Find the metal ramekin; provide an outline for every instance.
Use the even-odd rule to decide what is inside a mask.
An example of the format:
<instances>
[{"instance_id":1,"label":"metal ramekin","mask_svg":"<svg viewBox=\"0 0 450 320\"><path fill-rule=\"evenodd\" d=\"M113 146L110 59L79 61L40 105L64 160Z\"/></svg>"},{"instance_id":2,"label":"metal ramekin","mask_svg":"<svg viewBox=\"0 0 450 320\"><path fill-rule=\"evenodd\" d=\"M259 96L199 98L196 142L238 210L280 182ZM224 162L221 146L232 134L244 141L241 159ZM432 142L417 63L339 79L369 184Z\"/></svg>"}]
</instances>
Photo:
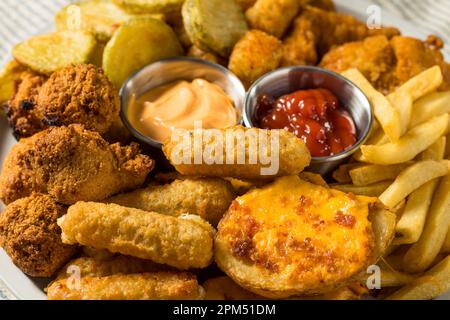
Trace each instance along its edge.
<instances>
[{"instance_id":1,"label":"metal ramekin","mask_svg":"<svg viewBox=\"0 0 450 320\"><path fill-rule=\"evenodd\" d=\"M203 79L213 83L221 87L229 96L233 101L238 114L238 124L242 122L242 117L244 105L245 89L241 82L235 75L225 68L219 65L200 59L185 57L178 57L158 61L143 68L130 77L123 85L120 91L121 111L121 117L125 125L138 140L155 148L161 149L162 143L145 135L140 132L132 125L128 119L128 108L130 99L134 95L138 97L147 91L156 87L180 80L192 81L197 78Z\"/></svg>"},{"instance_id":2,"label":"metal ramekin","mask_svg":"<svg viewBox=\"0 0 450 320\"><path fill-rule=\"evenodd\" d=\"M243 120L245 125L249 127L258 127L253 121L256 108L257 98L261 93L266 93L276 98L303 89L324 88L329 90L336 95L341 103L342 107L346 109L354 120L357 131L358 139L357 143L350 148L336 155L325 157L313 157L310 165L306 170L318 173L326 176L358 150L359 148L367 139L371 129L373 121L373 114L370 102L363 92L354 84L350 81L342 76L334 72L316 67L302 66L295 67L288 67L279 69L265 75L256 81L251 87L246 96Z\"/></svg>"}]
</instances>

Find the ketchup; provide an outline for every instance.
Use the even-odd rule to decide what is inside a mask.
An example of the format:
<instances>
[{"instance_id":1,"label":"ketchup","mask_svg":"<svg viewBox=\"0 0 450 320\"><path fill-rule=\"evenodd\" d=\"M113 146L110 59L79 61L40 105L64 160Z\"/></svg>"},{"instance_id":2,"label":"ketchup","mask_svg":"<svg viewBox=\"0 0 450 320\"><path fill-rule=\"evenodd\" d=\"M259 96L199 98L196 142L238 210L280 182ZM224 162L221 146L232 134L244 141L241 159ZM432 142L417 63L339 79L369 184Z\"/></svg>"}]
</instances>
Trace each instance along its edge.
<instances>
[{"instance_id":1,"label":"ketchup","mask_svg":"<svg viewBox=\"0 0 450 320\"><path fill-rule=\"evenodd\" d=\"M275 99L269 95L263 94L258 97L256 115L256 120L261 128L266 129L284 129L293 133L298 137L304 140L308 147L313 157L323 157L337 154L347 149L356 143L356 131L354 123L348 112L341 107L339 101L335 95L326 89L311 89L309 90L301 90Z\"/></svg>"}]
</instances>

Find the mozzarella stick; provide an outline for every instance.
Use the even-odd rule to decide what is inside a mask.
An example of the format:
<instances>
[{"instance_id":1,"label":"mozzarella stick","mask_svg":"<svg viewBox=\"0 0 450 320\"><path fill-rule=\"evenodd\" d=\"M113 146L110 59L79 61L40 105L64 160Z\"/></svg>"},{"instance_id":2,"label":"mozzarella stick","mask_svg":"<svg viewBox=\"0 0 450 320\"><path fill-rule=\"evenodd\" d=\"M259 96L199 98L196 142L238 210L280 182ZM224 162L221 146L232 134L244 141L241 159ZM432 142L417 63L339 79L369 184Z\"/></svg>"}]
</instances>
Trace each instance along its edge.
<instances>
[{"instance_id":1,"label":"mozzarella stick","mask_svg":"<svg viewBox=\"0 0 450 320\"><path fill-rule=\"evenodd\" d=\"M163 147L164 154L178 172L184 175L214 177L225 177L241 179L265 179L277 176L297 175L310 164L311 156L309 151L304 142L293 134L284 130L266 130L255 128L246 128L238 126L225 129L210 129L189 131L183 130L174 131L170 139L166 141Z\"/></svg>"},{"instance_id":2,"label":"mozzarella stick","mask_svg":"<svg viewBox=\"0 0 450 320\"><path fill-rule=\"evenodd\" d=\"M202 268L208 266L212 260L214 229L205 221L198 216L188 215L180 217L174 217L132 208L123 207L115 204L108 204L88 202L79 202L69 208L66 215L57 220L62 230L62 242L70 244L80 244L145 259L151 260L158 263L165 264L181 269L196 268Z\"/></svg>"},{"instance_id":3,"label":"mozzarella stick","mask_svg":"<svg viewBox=\"0 0 450 320\"><path fill-rule=\"evenodd\" d=\"M204 295L204 291L202 287L198 285L197 279L193 275L183 272L158 272L154 273L130 274L120 274L102 277L96 277L88 276L77 280L68 278L57 280L51 283L47 289L47 295L49 300L189 300L202 299Z\"/></svg>"},{"instance_id":4,"label":"mozzarella stick","mask_svg":"<svg viewBox=\"0 0 450 320\"><path fill-rule=\"evenodd\" d=\"M209 178L193 179L176 180L169 184L163 185L154 185L128 193L118 195L106 200L106 202L119 204L119 205L133 208L178 216L184 214L189 214L198 215L212 224L216 226L230 205L235 196L232 186L229 182L221 179Z\"/></svg>"}]
</instances>

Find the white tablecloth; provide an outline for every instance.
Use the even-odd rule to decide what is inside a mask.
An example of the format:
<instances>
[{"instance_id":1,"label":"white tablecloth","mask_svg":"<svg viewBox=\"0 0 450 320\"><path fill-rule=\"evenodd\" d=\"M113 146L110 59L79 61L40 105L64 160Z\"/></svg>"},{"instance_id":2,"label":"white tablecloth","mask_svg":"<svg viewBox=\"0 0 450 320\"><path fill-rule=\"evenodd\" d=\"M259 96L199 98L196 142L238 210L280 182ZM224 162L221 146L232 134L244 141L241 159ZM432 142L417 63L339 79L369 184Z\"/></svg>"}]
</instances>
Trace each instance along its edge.
<instances>
[{"instance_id":1,"label":"white tablecloth","mask_svg":"<svg viewBox=\"0 0 450 320\"><path fill-rule=\"evenodd\" d=\"M74 0L0 0L0 63L5 62L13 45L33 35L38 33L52 23L54 15L58 10ZM372 0L372 2L393 13L405 20L409 20L421 28L439 36L448 44L450 44L450 0ZM0 300L14 298L5 287L0 279ZM450 54L449 46L447 44L446 51ZM359 0L347 0L350 2Z\"/></svg>"}]
</instances>

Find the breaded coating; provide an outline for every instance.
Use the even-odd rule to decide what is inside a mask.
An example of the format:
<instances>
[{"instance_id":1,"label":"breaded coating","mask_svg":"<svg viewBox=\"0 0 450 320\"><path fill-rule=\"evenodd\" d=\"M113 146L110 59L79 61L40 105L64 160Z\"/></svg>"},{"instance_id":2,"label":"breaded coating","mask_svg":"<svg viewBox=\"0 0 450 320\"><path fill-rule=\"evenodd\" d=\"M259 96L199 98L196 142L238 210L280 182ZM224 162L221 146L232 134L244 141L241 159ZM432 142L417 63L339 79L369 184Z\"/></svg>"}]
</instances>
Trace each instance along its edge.
<instances>
[{"instance_id":1,"label":"breaded coating","mask_svg":"<svg viewBox=\"0 0 450 320\"><path fill-rule=\"evenodd\" d=\"M230 71L236 74L247 89L252 83L265 74L276 69L280 65L282 57L282 48L281 41L274 37L262 31L256 30L249 30L239 41L235 46L231 54L228 67Z\"/></svg>"},{"instance_id":2,"label":"breaded coating","mask_svg":"<svg viewBox=\"0 0 450 320\"><path fill-rule=\"evenodd\" d=\"M218 64L221 64L223 61L223 59L215 54L210 52L205 51L193 45L193 46L190 47L188 51L187 56L201 59Z\"/></svg>"},{"instance_id":3,"label":"breaded coating","mask_svg":"<svg viewBox=\"0 0 450 320\"><path fill-rule=\"evenodd\" d=\"M302 8L307 5L311 5L310 6L319 8L323 10L330 11L336 11L336 7L333 1L334 0L300 0Z\"/></svg>"},{"instance_id":4,"label":"breaded coating","mask_svg":"<svg viewBox=\"0 0 450 320\"><path fill-rule=\"evenodd\" d=\"M352 68L358 68L367 78L375 88L385 94L391 93L399 86L403 84L413 77L433 66L440 65L442 72L445 81L440 88L441 91L450 90L450 65L445 62L441 49L443 44L435 37L431 37L425 42L410 37L396 36L389 40L386 36L368 37L363 41L348 43L333 49L323 57L320 66L337 72L343 72Z\"/></svg>"},{"instance_id":5,"label":"breaded coating","mask_svg":"<svg viewBox=\"0 0 450 320\"><path fill-rule=\"evenodd\" d=\"M5 107L8 120L12 128L14 136L19 139L23 136L30 136L44 129L44 125L41 120L41 119L33 110L36 104L39 90L48 77L38 74L32 71L28 70L22 73L16 82L15 92L12 98L6 103Z\"/></svg>"},{"instance_id":6,"label":"breaded coating","mask_svg":"<svg viewBox=\"0 0 450 320\"><path fill-rule=\"evenodd\" d=\"M78 282L67 279L58 280L51 283L47 289L47 295L49 300L193 300L202 299L204 294L203 288L199 286L197 280L194 275L184 272L158 272L154 273L128 274L119 274L102 277L95 277L89 276L81 278Z\"/></svg>"},{"instance_id":7,"label":"breaded coating","mask_svg":"<svg viewBox=\"0 0 450 320\"><path fill-rule=\"evenodd\" d=\"M164 154L178 172L184 175L218 177L230 177L240 179L266 179L285 175L298 174L309 165L311 158L310 153L304 142L293 134L285 130L264 130L256 128L246 128L237 126L224 129L206 129L184 135L180 138L174 135L164 143L163 148ZM200 139L202 144L197 150L193 146L199 144ZM200 156L204 156L196 160Z\"/></svg>"},{"instance_id":8,"label":"breaded coating","mask_svg":"<svg viewBox=\"0 0 450 320\"><path fill-rule=\"evenodd\" d=\"M207 267L211 262L212 257L214 229L206 222L197 216L183 216L178 218L132 208L123 207L115 204L108 204L88 202L79 202L70 207L67 214L57 221L62 230L62 239L64 243L73 244L77 243L89 246L153 261L182 269Z\"/></svg>"},{"instance_id":9,"label":"breaded coating","mask_svg":"<svg viewBox=\"0 0 450 320\"><path fill-rule=\"evenodd\" d=\"M376 202L376 198L359 197L313 184L302 180L297 176L281 177L273 183L262 188L253 190L236 200L220 223L215 241L215 259L219 267L237 283L252 292L270 298L285 298L293 296L306 296L325 293L346 285L358 274L363 271L375 260L374 249L374 236L368 217L370 203Z\"/></svg>"},{"instance_id":10,"label":"breaded coating","mask_svg":"<svg viewBox=\"0 0 450 320\"><path fill-rule=\"evenodd\" d=\"M57 219L66 213L66 208L55 202L49 195L34 194L29 197L23 198L8 205L2 214L0 214L0 245L10 257L16 266L20 268L24 273L34 277L50 277L68 261L77 252L77 246L71 245L63 244L61 240L61 231L57 223Z\"/></svg>"},{"instance_id":11,"label":"breaded coating","mask_svg":"<svg viewBox=\"0 0 450 320\"><path fill-rule=\"evenodd\" d=\"M63 204L72 204L81 200L102 200L112 195L139 187L144 181L148 173L152 170L154 163L149 157L141 154L136 143L122 148L119 144L109 145L98 133L86 130L80 125L71 125L67 127L54 127L38 133L30 138L21 139L19 143L14 146L5 161L0 176L0 199L7 204L13 201L29 195L34 192L47 193Z\"/></svg>"},{"instance_id":12,"label":"breaded coating","mask_svg":"<svg viewBox=\"0 0 450 320\"><path fill-rule=\"evenodd\" d=\"M233 280L226 276L220 276L222 277L213 278L209 279L202 285L205 290L205 300L262 300L266 298L260 296L248 291L236 284Z\"/></svg>"},{"instance_id":13,"label":"breaded coating","mask_svg":"<svg viewBox=\"0 0 450 320\"><path fill-rule=\"evenodd\" d=\"M85 257L78 258L71 261L58 273L57 280L64 279L69 277L77 272L77 276L84 277L90 276L93 277L103 277L118 274L130 274L161 271L165 268L167 272L168 267L157 264L152 261L121 255L117 255L110 259L101 260Z\"/></svg>"},{"instance_id":14,"label":"breaded coating","mask_svg":"<svg viewBox=\"0 0 450 320\"><path fill-rule=\"evenodd\" d=\"M367 37L377 35L387 35L389 38L399 34L398 30L394 28L369 29L366 24L349 15L328 11L310 6L306 6L298 17L294 21L292 29L283 42L283 60L282 64L285 66L298 65L316 65L324 55L333 47L351 41L361 40Z\"/></svg>"},{"instance_id":15,"label":"breaded coating","mask_svg":"<svg viewBox=\"0 0 450 320\"><path fill-rule=\"evenodd\" d=\"M113 122L111 126L102 136L106 141L112 144L115 143L120 143L121 145L125 145L130 143L131 142L132 142L133 137L132 135L125 126L120 118L116 118L118 119L114 122Z\"/></svg>"},{"instance_id":16,"label":"breaded coating","mask_svg":"<svg viewBox=\"0 0 450 320\"><path fill-rule=\"evenodd\" d=\"M290 25L292 21L297 15L300 9L300 0L257 0L253 6L247 10L245 14L250 27L253 29L261 30L278 38L282 37Z\"/></svg>"},{"instance_id":17,"label":"breaded coating","mask_svg":"<svg viewBox=\"0 0 450 320\"><path fill-rule=\"evenodd\" d=\"M232 186L229 182L221 179L209 178L202 178L194 179L188 178L181 180L176 180L169 184L163 185L151 185L146 188L133 191L133 192L118 195L108 199L104 202L120 204L122 206L171 215L178 216L186 214L198 215L214 226L216 226L230 205L235 196Z\"/></svg>"}]
</instances>

